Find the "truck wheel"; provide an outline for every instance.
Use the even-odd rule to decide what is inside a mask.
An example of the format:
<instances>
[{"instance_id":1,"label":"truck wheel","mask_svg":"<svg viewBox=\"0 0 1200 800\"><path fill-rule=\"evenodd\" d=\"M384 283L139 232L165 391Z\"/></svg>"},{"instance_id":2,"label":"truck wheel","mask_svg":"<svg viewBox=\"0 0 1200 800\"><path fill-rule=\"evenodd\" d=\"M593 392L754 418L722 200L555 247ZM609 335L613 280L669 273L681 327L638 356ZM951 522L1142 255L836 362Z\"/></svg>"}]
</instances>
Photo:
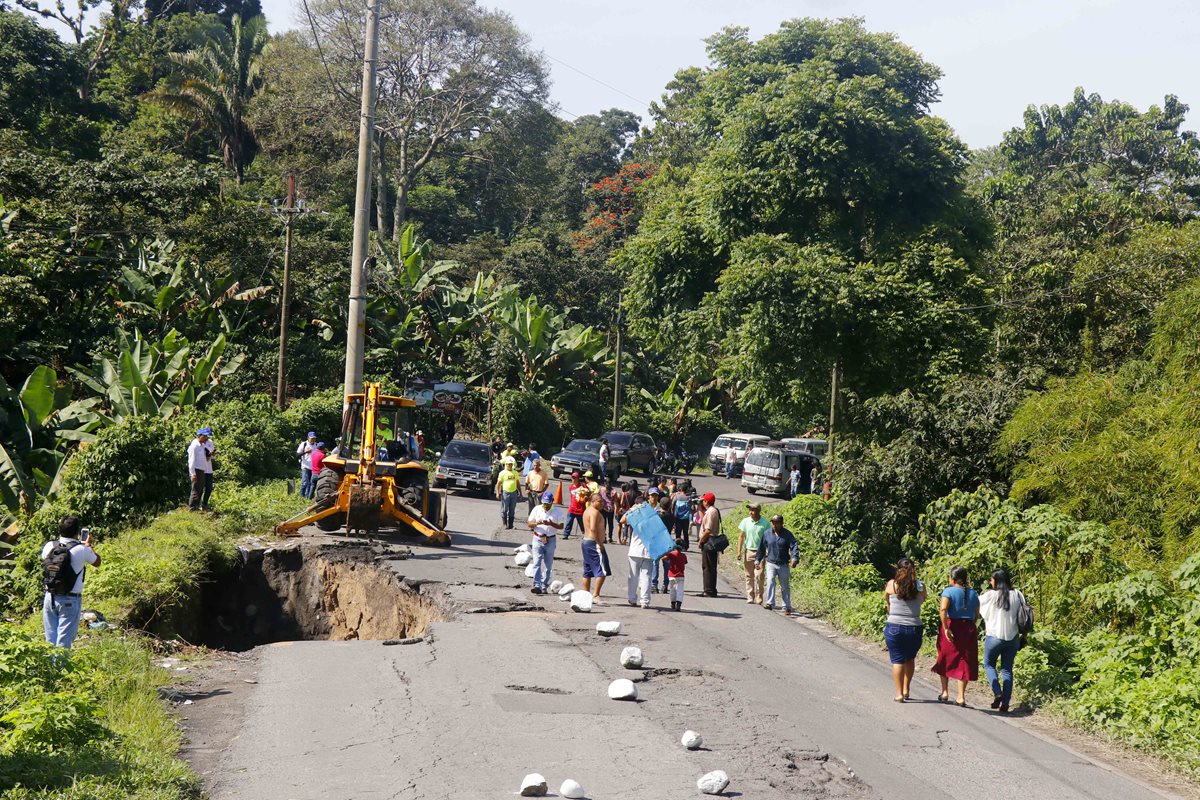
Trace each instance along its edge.
<instances>
[{"instance_id":1,"label":"truck wheel","mask_svg":"<svg viewBox=\"0 0 1200 800\"><path fill-rule=\"evenodd\" d=\"M644 476L648 477L652 477L654 473L654 469L655 465L653 459L649 459L646 464L643 472Z\"/></svg>"},{"instance_id":2,"label":"truck wheel","mask_svg":"<svg viewBox=\"0 0 1200 800\"><path fill-rule=\"evenodd\" d=\"M746 487L747 491L751 494L756 494L758 490L757 489L756 487Z\"/></svg>"},{"instance_id":3,"label":"truck wheel","mask_svg":"<svg viewBox=\"0 0 1200 800\"><path fill-rule=\"evenodd\" d=\"M319 473L314 491L314 505L321 509L326 509L336 503L342 476L332 469L325 468ZM317 527L323 531L332 532L341 528L344 524L345 519L343 513L338 513L323 518L316 521Z\"/></svg>"}]
</instances>

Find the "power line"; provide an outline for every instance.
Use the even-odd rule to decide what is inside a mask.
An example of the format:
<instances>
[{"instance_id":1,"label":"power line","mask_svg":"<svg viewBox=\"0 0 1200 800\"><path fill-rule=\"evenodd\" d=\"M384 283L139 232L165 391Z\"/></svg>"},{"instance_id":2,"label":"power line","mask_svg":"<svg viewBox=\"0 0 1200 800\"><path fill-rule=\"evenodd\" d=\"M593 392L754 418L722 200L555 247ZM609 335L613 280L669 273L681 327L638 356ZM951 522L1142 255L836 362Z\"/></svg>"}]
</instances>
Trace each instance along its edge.
<instances>
[{"instance_id":1,"label":"power line","mask_svg":"<svg viewBox=\"0 0 1200 800\"><path fill-rule=\"evenodd\" d=\"M596 83L605 87L645 107L650 107L650 103L632 95L578 68L549 54L545 54L547 58L555 62L564 66Z\"/></svg>"}]
</instances>

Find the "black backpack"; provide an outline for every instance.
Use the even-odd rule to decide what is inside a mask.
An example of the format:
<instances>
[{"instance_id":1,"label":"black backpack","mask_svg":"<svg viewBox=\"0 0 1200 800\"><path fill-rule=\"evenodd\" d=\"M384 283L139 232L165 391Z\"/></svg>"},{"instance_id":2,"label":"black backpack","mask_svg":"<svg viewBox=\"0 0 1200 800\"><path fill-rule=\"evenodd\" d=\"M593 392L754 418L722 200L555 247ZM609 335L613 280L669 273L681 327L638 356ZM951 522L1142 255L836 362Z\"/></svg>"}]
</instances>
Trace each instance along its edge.
<instances>
[{"instance_id":1,"label":"black backpack","mask_svg":"<svg viewBox=\"0 0 1200 800\"><path fill-rule=\"evenodd\" d=\"M46 591L52 594L64 595L71 593L79 575L71 565L71 551L80 544L74 541L68 542L56 541L49 552L43 560L43 584Z\"/></svg>"},{"instance_id":2,"label":"black backpack","mask_svg":"<svg viewBox=\"0 0 1200 800\"><path fill-rule=\"evenodd\" d=\"M1033 631L1035 616L1033 610L1028 603L1023 594L1019 594L1020 600L1016 612L1016 621L1018 629L1020 635L1024 636Z\"/></svg>"}]
</instances>

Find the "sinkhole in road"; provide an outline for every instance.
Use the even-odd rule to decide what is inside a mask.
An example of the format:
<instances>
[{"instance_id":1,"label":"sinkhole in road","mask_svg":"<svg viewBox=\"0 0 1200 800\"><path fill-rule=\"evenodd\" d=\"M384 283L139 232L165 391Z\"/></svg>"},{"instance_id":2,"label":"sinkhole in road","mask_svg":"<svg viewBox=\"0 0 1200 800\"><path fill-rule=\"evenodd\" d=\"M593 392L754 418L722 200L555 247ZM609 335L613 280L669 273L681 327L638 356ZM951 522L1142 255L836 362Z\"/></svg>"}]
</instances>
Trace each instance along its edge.
<instances>
[{"instance_id":1,"label":"sinkhole in road","mask_svg":"<svg viewBox=\"0 0 1200 800\"><path fill-rule=\"evenodd\" d=\"M239 547L237 564L204 586L201 593L200 643L210 647L231 650L245 650L261 644L300 640L388 640L422 636L430 624L449 617L437 600L408 585L392 571L376 564L369 547L329 549L311 545L291 545L274 547Z\"/></svg>"}]
</instances>

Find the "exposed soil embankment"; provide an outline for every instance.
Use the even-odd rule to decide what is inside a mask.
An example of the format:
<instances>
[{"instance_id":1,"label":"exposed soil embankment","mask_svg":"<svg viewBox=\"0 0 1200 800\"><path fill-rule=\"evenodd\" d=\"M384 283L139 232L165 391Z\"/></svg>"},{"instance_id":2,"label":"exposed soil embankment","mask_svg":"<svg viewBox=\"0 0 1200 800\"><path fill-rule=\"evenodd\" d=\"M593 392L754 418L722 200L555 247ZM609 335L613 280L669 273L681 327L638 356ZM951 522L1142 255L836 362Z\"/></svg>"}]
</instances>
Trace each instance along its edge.
<instances>
[{"instance_id":1,"label":"exposed soil embankment","mask_svg":"<svg viewBox=\"0 0 1200 800\"><path fill-rule=\"evenodd\" d=\"M376 553L366 544L340 548L305 543L290 543L280 546L241 546L237 568L205 586L202 598L201 642L211 647L240 650L271 642L318 639L341 640L375 640L398 639L422 635L430 623L447 618L437 600L406 584L396 573L375 564Z\"/></svg>"}]
</instances>

